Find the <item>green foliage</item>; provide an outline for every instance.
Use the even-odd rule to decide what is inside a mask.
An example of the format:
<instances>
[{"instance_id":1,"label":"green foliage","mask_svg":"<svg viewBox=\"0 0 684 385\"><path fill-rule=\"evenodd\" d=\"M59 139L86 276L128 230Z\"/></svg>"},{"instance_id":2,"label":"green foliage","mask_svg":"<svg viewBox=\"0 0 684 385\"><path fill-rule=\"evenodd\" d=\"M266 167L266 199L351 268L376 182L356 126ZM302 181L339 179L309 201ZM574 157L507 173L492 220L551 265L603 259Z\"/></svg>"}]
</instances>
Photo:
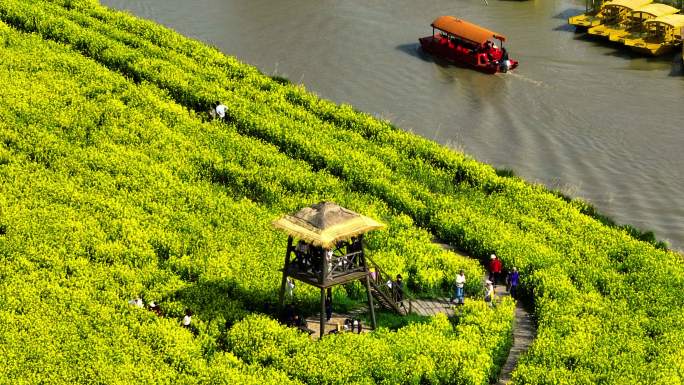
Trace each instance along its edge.
<instances>
[{"instance_id":1,"label":"green foliage","mask_svg":"<svg viewBox=\"0 0 684 385\"><path fill-rule=\"evenodd\" d=\"M0 75L5 90L0 97L0 131L9 161L0 166L2 226L7 229L0 239L0 253L3 257L0 309L5 327L0 332L5 352L0 378L13 382L90 383L94 382L177 383L214 382L245 383L297 383L278 370L248 366L227 354L226 336L232 325L250 312L272 308L285 239L269 225L276 216L320 199L332 199L387 222L393 241L407 244L403 256L394 255L392 271L408 274L404 268L421 269L420 263L433 263L430 256L450 264L442 274L444 280L460 267L480 276L483 271L471 261L423 243L430 239L426 231L415 227L409 217L395 214L381 200L349 190L346 182L279 153L273 146L245 137L218 123L202 123L196 116L170 101L165 93L147 82L137 85L60 45L14 31L0 22L0 36L4 42ZM160 304L165 317L128 306L127 301L137 295ZM370 239L370 250L382 261L387 254L389 238ZM186 307L194 310L192 333L179 326ZM301 287L296 295L303 301L314 299L315 292Z\"/></svg>"},{"instance_id":2,"label":"green foliage","mask_svg":"<svg viewBox=\"0 0 684 385\"><path fill-rule=\"evenodd\" d=\"M307 344L308 338L304 333L283 327L271 319L261 316L249 316L234 326L228 334L229 345L234 353L246 362L272 367L306 383L321 384L373 383L394 384L450 383L467 384L486 384L498 374L501 362L506 358L511 341L512 301L506 300L493 309L481 301L469 301L462 309L461 315L457 317L456 325L452 326L444 315L435 316L427 323L413 323L394 332L384 329L370 335L347 333L327 336L317 344ZM491 345L502 348L490 351Z\"/></svg>"},{"instance_id":3,"label":"green foliage","mask_svg":"<svg viewBox=\"0 0 684 385\"><path fill-rule=\"evenodd\" d=\"M249 345L248 335L230 334L248 312L267 310L278 284L277 268L282 257L272 245L284 245L283 237L269 229L271 218L326 198L389 223L388 229L367 239L374 258L391 274L401 273L418 293L444 293L461 267L469 278L482 276L479 266L430 244L429 232L482 259L494 251L508 267L519 267L525 292L532 294L540 335L513 375L516 383L682 383L684 336L681 256L640 241L654 242L652 235L601 223L585 203L566 199L427 140L396 129L386 122L319 98L299 86L260 74L256 69L158 25L84 1L0 1L0 18L16 29L37 34L32 38L3 27L3 92L0 96L0 171L3 184L0 253L9 263L1 274L18 278L3 282L3 319L18 325L14 314L37 313L18 302L53 304L45 298L14 291L29 282L37 286L57 280L51 275L63 271L67 281L82 274L78 293L105 303L119 303L136 294L162 300L170 315L179 316L187 305L197 309L199 335L194 354L184 361L171 352L169 377L209 372L194 357L215 357L232 339ZM274 326L258 340L273 348L257 358L284 375L311 383L333 382L335 378L357 381L479 383L494 375L509 341L502 337L481 351L472 343L483 336L480 326L493 324L474 313L475 324L459 323L457 337L466 339L462 355L450 347L452 335L434 325L415 325L370 337L336 337L350 354L368 354L368 366L352 369L344 354L323 342L300 348L311 355L286 365L273 350L298 339ZM361 349L369 342L363 338L379 338L378 348L396 339L401 362L396 370L383 364L386 350ZM217 99L228 105L231 124L202 121L206 108ZM455 374L428 346L400 344L408 334L417 342L424 338L455 359ZM25 326L39 342L46 335L71 341L53 330L42 334L26 325L5 335L20 335ZM88 61L65 48L44 43L41 39L60 42L94 61ZM482 290L476 279L469 279L467 290L472 295ZM314 300L314 291L297 290L302 301ZM51 373L61 373L60 358L52 358ZM17 373L29 365L5 365ZM28 340L10 343L12 353ZM242 358L254 356L248 349L239 351ZM505 315L498 326L510 327ZM325 366L327 358L340 366Z\"/></svg>"},{"instance_id":4,"label":"green foliage","mask_svg":"<svg viewBox=\"0 0 684 385\"><path fill-rule=\"evenodd\" d=\"M392 330L396 330L414 323L424 323L430 321L431 317L418 315L414 313L404 316L385 310L376 311L375 310L375 315L377 323L380 326ZM370 314L362 314L361 319L365 324L369 324L371 322L370 318Z\"/></svg>"}]
</instances>

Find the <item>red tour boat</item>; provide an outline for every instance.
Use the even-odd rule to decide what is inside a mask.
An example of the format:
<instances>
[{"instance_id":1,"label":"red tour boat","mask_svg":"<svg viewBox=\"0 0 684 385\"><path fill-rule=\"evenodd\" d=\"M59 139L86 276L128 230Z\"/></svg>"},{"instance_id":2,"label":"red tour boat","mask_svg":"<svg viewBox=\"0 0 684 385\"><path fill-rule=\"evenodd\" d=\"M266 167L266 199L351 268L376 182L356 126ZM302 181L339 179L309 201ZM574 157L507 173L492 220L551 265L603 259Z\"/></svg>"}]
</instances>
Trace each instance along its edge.
<instances>
[{"instance_id":1,"label":"red tour boat","mask_svg":"<svg viewBox=\"0 0 684 385\"><path fill-rule=\"evenodd\" d=\"M503 43L506 39L504 36L453 16L440 16L431 23L433 34L419 39L421 46L424 51L447 60L458 65L470 67L485 73L493 74L499 72L504 73L517 67L518 61L509 59L505 48L503 48ZM493 40L499 40L499 47ZM435 34L435 30L440 31Z\"/></svg>"}]
</instances>

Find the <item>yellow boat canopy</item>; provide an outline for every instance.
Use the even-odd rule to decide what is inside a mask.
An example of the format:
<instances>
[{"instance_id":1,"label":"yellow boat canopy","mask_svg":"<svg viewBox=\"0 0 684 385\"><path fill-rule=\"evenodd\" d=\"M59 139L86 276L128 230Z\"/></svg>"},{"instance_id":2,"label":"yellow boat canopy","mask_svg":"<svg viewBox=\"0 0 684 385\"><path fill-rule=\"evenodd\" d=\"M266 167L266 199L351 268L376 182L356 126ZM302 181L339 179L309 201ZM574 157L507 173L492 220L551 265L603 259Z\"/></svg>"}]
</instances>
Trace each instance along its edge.
<instances>
[{"instance_id":1,"label":"yellow boat canopy","mask_svg":"<svg viewBox=\"0 0 684 385\"><path fill-rule=\"evenodd\" d=\"M663 24L676 29L677 31L681 32L681 28L684 27L684 14L672 14L674 15L669 15L661 16L647 21L644 23L649 25L656 24Z\"/></svg>"},{"instance_id":2,"label":"yellow boat canopy","mask_svg":"<svg viewBox=\"0 0 684 385\"><path fill-rule=\"evenodd\" d=\"M432 22L432 27L473 42L480 44L484 43L491 38L495 38L502 41L506 40L505 36L479 26L464 20L451 16L440 16Z\"/></svg>"},{"instance_id":3,"label":"yellow boat canopy","mask_svg":"<svg viewBox=\"0 0 684 385\"><path fill-rule=\"evenodd\" d=\"M642 7L648 4L652 3L653 0L616 0L605 3L605 7L623 7L630 10L633 10L637 8Z\"/></svg>"},{"instance_id":4,"label":"yellow boat canopy","mask_svg":"<svg viewBox=\"0 0 684 385\"><path fill-rule=\"evenodd\" d=\"M345 240L372 230L384 227L384 225L372 219L349 210L331 202L322 202L302 209L293 215L286 215L273 222L274 227L279 228L289 235L303 240L314 245L326 248L333 248L338 241Z\"/></svg>"},{"instance_id":5,"label":"yellow boat canopy","mask_svg":"<svg viewBox=\"0 0 684 385\"><path fill-rule=\"evenodd\" d=\"M654 18L661 16L675 14L680 11L678 9L665 4L657 3L652 3L636 9L632 10L630 17L635 18L643 19L644 16L638 14L646 14Z\"/></svg>"}]
</instances>

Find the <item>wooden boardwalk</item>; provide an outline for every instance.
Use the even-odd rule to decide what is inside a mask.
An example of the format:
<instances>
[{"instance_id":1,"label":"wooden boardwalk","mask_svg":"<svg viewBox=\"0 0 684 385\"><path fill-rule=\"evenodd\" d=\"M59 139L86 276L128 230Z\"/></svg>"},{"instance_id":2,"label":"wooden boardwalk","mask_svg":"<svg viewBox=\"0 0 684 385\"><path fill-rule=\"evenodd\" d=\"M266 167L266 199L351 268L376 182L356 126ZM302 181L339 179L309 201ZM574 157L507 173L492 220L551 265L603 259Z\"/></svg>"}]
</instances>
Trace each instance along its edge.
<instances>
[{"instance_id":1,"label":"wooden boardwalk","mask_svg":"<svg viewBox=\"0 0 684 385\"><path fill-rule=\"evenodd\" d=\"M442 297L434 299L421 299L412 301L412 313L424 316L433 316L439 313L445 314L449 317L454 316L455 305L451 303L449 298ZM359 318L360 315L366 315L368 312L368 306L361 306L346 314L333 313L331 319L325 324L325 333L328 333L341 327L337 325L344 325L345 318ZM316 340L319 336L319 319L318 315L313 315L306 319L308 328L315 332L310 336ZM370 325L362 324L362 333L371 331ZM376 302L376 311L380 308Z\"/></svg>"},{"instance_id":2,"label":"wooden boardwalk","mask_svg":"<svg viewBox=\"0 0 684 385\"><path fill-rule=\"evenodd\" d=\"M525 353L533 341L536 335L536 327L529 312L525 309L519 301L516 301L513 329L513 343L509 352L507 359L502 367L497 385L502 385L507 384L511 381L512 373L517 366L518 361L521 355ZM495 285L495 294L500 300L504 297L510 296L504 285Z\"/></svg>"},{"instance_id":3,"label":"wooden boardwalk","mask_svg":"<svg viewBox=\"0 0 684 385\"><path fill-rule=\"evenodd\" d=\"M339 330L344 324L344 320L348 318L356 318L360 314L367 311L367 306L355 310L349 314L345 314L333 313L331 319L325 323L325 333L327 334L333 331ZM306 319L308 328L314 332L311 335L312 338L317 340L320 334L319 329L320 321L318 315L314 315ZM370 325L362 324L362 333L366 333L372 331ZM356 329L353 333L357 333Z\"/></svg>"},{"instance_id":4,"label":"wooden boardwalk","mask_svg":"<svg viewBox=\"0 0 684 385\"><path fill-rule=\"evenodd\" d=\"M513 332L513 343L506 361L503 366L497 384L501 385L508 384L511 380L511 376L517 365L520 356L525 353L534 340L536 333L536 328L530 314L525 310L519 302L516 304L514 325Z\"/></svg>"},{"instance_id":5,"label":"wooden boardwalk","mask_svg":"<svg viewBox=\"0 0 684 385\"><path fill-rule=\"evenodd\" d=\"M451 303L449 298L438 298L434 299L420 299L412 301L412 312L419 315L424 316L433 316L439 313L443 313L450 317L454 316L454 311L456 307L453 303Z\"/></svg>"}]
</instances>

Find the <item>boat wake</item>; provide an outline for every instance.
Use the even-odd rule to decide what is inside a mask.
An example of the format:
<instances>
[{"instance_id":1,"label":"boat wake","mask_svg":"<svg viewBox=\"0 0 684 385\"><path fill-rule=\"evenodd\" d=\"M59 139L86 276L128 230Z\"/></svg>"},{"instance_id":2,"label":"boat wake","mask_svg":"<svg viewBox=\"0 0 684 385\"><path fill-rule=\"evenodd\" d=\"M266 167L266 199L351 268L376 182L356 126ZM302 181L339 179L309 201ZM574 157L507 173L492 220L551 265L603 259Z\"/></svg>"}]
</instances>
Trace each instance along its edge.
<instances>
[{"instance_id":1,"label":"boat wake","mask_svg":"<svg viewBox=\"0 0 684 385\"><path fill-rule=\"evenodd\" d=\"M522 75L515 72L509 72L505 75L509 76L516 77L515 78L532 84L539 87L545 86L547 85L543 82L539 80L535 80Z\"/></svg>"}]
</instances>

